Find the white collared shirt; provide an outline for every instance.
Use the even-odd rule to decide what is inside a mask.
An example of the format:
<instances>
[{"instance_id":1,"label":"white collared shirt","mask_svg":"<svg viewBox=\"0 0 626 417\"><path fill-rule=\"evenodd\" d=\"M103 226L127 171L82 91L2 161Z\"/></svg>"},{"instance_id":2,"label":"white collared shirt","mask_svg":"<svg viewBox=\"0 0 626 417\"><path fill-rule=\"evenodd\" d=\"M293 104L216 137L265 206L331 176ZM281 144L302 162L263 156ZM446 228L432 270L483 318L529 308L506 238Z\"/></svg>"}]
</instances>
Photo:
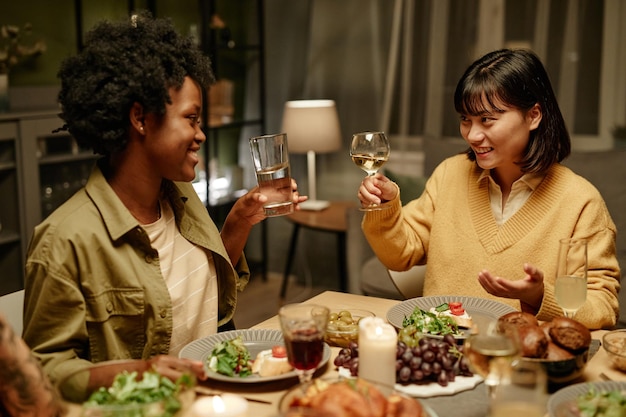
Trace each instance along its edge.
<instances>
[{"instance_id":1,"label":"white collared shirt","mask_svg":"<svg viewBox=\"0 0 626 417\"><path fill-rule=\"evenodd\" d=\"M533 192L543 179L545 175L532 173L525 174L512 184L511 191L506 202L503 207L502 196L502 192L500 187L495 181L490 174L490 170L484 170L479 178L479 182L486 178L489 180L488 185L491 207L496 222L500 227L519 210L531 196Z\"/></svg>"}]
</instances>

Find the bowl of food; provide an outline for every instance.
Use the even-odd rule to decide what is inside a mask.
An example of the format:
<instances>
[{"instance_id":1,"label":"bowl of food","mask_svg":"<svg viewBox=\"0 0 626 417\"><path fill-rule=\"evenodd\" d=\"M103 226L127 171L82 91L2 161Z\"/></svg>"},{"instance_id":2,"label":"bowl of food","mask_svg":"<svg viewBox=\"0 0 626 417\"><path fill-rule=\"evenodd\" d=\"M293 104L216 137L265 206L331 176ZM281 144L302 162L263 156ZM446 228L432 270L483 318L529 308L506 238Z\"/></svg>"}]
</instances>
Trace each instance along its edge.
<instances>
[{"instance_id":1,"label":"bowl of food","mask_svg":"<svg viewBox=\"0 0 626 417\"><path fill-rule=\"evenodd\" d=\"M549 397L547 406L550 417L616 416L622 416L623 412L626 408L626 382L610 381L600 381L596 382L582 382L568 386L559 390Z\"/></svg>"},{"instance_id":2,"label":"bowl of food","mask_svg":"<svg viewBox=\"0 0 626 417\"><path fill-rule=\"evenodd\" d=\"M616 369L626 373L626 329L622 329L620 330L615 330L605 333L602 338L602 345L608 356L612 366Z\"/></svg>"},{"instance_id":3,"label":"bowl of food","mask_svg":"<svg viewBox=\"0 0 626 417\"><path fill-rule=\"evenodd\" d=\"M308 411L313 410L315 416L331 416L340 415L344 416L363 415L368 415L367 411L371 411L370 415L384 415L390 417L410 416L415 417L437 417L433 410L420 401L397 391L392 387L386 386L359 378L341 378L318 378L303 385L298 385L286 392L279 402L279 412L285 414L290 410L300 410L301 414L291 413L289 415L309 415Z\"/></svg>"},{"instance_id":4,"label":"bowl of food","mask_svg":"<svg viewBox=\"0 0 626 417\"><path fill-rule=\"evenodd\" d=\"M549 322L539 323L533 315L521 312L514 312L502 316L498 321L498 329L504 332L514 332L515 336L519 339L521 360L541 364L545 369L549 382L556 385L570 382L580 377L584 370L588 361L591 342L591 333L585 326L575 320L564 317L557 317Z\"/></svg>"},{"instance_id":5,"label":"bowl of food","mask_svg":"<svg viewBox=\"0 0 626 417\"><path fill-rule=\"evenodd\" d=\"M360 320L366 317L373 317L376 315L368 310L352 309L349 310L341 310L337 312L331 312L326 331L325 341L331 346L344 347L349 347L350 342L358 342L358 324Z\"/></svg>"},{"instance_id":6,"label":"bowl of food","mask_svg":"<svg viewBox=\"0 0 626 417\"><path fill-rule=\"evenodd\" d=\"M164 376L151 367L147 361L137 360L105 361L77 371L62 379L57 386L60 393L66 401L81 404L82 416L87 417L138 416L146 417L157 416L173 417L189 407L195 398L196 377L191 371L184 371L178 379L172 380Z\"/></svg>"}]
</instances>

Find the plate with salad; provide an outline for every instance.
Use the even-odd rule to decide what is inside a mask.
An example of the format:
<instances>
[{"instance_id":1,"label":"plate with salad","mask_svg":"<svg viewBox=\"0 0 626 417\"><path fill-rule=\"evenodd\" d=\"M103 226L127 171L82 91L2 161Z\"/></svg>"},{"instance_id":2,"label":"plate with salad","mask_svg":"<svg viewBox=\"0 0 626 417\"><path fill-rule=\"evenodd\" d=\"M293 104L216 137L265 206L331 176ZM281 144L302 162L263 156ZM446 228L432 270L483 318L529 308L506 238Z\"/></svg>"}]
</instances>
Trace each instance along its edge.
<instances>
[{"instance_id":1,"label":"plate with salad","mask_svg":"<svg viewBox=\"0 0 626 417\"><path fill-rule=\"evenodd\" d=\"M293 378L297 378L297 374L292 370L279 375L261 376L252 369L253 362L260 352L277 349L285 346L281 330L255 329L246 329L222 332L191 342L180 351L179 357L202 361L205 365L207 376L211 379L232 383L260 383ZM325 342L322 360L318 368L322 367L330 360L331 350Z\"/></svg>"},{"instance_id":2,"label":"plate with salad","mask_svg":"<svg viewBox=\"0 0 626 417\"><path fill-rule=\"evenodd\" d=\"M596 382L585 382L572 385L562 389L551 395L548 401L548 409L550 417L624 417L626 408L626 382L614 381L600 381Z\"/></svg>"},{"instance_id":3,"label":"plate with salad","mask_svg":"<svg viewBox=\"0 0 626 417\"><path fill-rule=\"evenodd\" d=\"M516 311L513 307L496 301L474 297L460 296L429 296L408 299L393 307L387 313L387 321L399 330L409 325L417 326L419 332L434 337L442 337L446 334L451 334L458 339L464 339L471 330L471 326L484 327L497 320L501 316L510 312ZM458 320L452 316L458 316Z\"/></svg>"}]
</instances>

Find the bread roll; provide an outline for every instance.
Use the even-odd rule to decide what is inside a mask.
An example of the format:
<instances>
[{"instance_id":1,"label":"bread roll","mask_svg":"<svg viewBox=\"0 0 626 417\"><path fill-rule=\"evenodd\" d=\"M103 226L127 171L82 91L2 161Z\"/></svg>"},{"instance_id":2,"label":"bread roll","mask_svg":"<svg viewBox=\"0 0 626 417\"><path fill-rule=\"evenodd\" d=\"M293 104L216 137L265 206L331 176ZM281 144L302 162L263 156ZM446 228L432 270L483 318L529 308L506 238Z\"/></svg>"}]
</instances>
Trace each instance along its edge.
<instances>
[{"instance_id":1,"label":"bread roll","mask_svg":"<svg viewBox=\"0 0 626 417\"><path fill-rule=\"evenodd\" d=\"M545 359L551 361L560 361L570 359L574 357L572 353L562 348L553 342L549 342Z\"/></svg>"},{"instance_id":2,"label":"bread roll","mask_svg":"<svg viewBox=\"0 0 626 417\"><path fill-rule=\"evenodd\" d=\"M591 333L584 325L572 319L564 317L557 317L552 320L552 323L549 329L549 334L552 341L561 347L574 353L578 353L588 348L591 342Z\"/></svg>"},{"instance_id":3,"label":"bread roll","mask_svg":"<svg viewBox=\"0 0 626 417\"><path fill-rule=\"evenodd\" d=\"M549 341L544 332L539 326L533 325L522 325L517 328L521 347L521 352L522 356L530 358L544 358L547 354Z\"/></svg>"},{"instance_id":4,"label":"bread roll","mask_svg":"<svg viewBox=\"0 0 626 417\"><path fill-rule=\"evenodd\" d=\"M538 322L535 316L529 313L515 311L517 312L511 312L499 317L497 324L499 332L505 332L507 327L511 326L518 327L523 325L527 325L538 326Z\"/></svg>"}]
</instances>

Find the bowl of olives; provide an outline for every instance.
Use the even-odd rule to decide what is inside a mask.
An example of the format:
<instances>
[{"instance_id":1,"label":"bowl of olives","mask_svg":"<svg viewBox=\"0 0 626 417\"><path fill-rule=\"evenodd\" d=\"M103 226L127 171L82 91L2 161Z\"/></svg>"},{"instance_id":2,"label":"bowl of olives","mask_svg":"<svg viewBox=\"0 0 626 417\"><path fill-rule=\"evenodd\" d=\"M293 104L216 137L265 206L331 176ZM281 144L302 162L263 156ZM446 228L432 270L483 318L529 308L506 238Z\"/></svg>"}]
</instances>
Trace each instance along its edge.
<instances>
[{"instance_id":1,"label":"bowl of olives","mask_svg":"<svg viewBox=\"0 0 626 417\"><path fill-rule=\"evenodd\" d=\"M331 346L344 347L348 347L351 342L358 342L358 324L361 319L365 317L374 317L375 314L366 310L355 309L335 311L330 314L326 332L325 341Z\"/></svg>"}]
</instances>

